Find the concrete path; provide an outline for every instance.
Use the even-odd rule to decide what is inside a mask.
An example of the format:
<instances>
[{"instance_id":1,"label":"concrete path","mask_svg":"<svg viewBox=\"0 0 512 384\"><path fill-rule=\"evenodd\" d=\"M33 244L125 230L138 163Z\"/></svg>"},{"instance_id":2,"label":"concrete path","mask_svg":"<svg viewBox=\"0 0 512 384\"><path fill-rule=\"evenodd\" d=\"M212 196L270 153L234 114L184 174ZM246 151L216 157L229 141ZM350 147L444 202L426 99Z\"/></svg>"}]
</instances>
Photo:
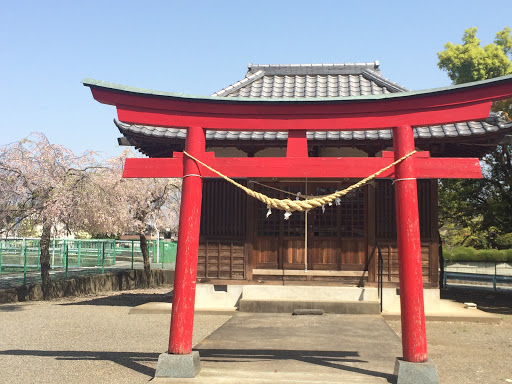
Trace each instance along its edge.
<instances>
[{"instance_id":1,"label":"concrete path","mask_svg":"<svg viewBox=\"0 0 512 384\"><path fill-rule=\"evenodd\" d=\"M401 341L380 315L336 315L332 314L301 316L286 314L239 313L196 346L201 356L201 371L195 379L153 379L151 383L228 383L363 383L368 384L393 382L393 373L395 358L401 355Z\"/></svg>"}]
</instances>

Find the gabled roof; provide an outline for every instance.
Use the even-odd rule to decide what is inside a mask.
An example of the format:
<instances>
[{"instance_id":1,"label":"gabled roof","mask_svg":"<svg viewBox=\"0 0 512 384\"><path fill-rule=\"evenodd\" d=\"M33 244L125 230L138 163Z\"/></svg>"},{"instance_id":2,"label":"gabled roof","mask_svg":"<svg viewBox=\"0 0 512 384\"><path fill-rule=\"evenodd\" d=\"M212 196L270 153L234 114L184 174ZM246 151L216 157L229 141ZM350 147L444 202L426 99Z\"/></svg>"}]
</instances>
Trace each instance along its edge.
<instances>
[{"instance_id":1,"label":"gabled roof","mask_svg":"<svg viewBox=\"0 0 512 384\"><path fill-rule=\"evenodd\" d=\"M290 97L305 98L364 96L408 91L408 89L382 77L379 68L379 64L376 60L374 63L333 64L285 65L257 65L249 64L248 71L245 78L213 94L212 96L265 98L286 98Z\"/></svg>"},{"instance_id":2,"label":"gabled roof","mask_svg":"<svg viewBox=\"0 0 512 384\"><path fill-rule=\"evenodd\" d=\"M221 98L282 99L286 98L323 99L333 97L339 98L378 95L406 92L408 89L383 77L380 70L378 60L372 63L276 65L261 65L249 64L245 78L211 95ZM462 156L481 156L500 140L502 134L512 131L512 122L506 123L493 113L486 121L450 124L439 126L413 128L417 146L428 151L432 143L444 145L436 155L441 156L449 152L453 155L455 150ZM170 151L182 150L186 134L186 129L135 125L115 121L116 126L125 137L125 145L134 145L143 153L153 157L168 156ZM375 148L385 148L392 145L392 133L390 129L361 131L308 131L307 135L308 141L320 145L349 146L363 148L365 144L371 145ZM260 147L285 145L288 132L266 132L218 131L208 130L206 134L207 146L231 146L256 145ZM458 151L458 143L466 141L464 148ZM467 144L481 145L470 151ZM471 136L471 141L466 140Z\"/></svg>"}]
</instances>

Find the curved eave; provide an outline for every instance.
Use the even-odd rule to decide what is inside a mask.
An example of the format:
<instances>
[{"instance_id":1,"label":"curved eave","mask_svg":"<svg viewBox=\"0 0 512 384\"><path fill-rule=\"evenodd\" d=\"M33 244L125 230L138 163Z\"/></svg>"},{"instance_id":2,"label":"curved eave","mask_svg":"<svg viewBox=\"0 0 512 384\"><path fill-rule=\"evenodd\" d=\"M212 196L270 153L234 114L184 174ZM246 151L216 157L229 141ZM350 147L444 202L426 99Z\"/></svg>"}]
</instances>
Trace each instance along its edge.
<instances>
[{"instance_id":1,"label":"curved eave","mask_svg":"<svg viewBox=\"0 0 512 384\"><path fill-rule=\"evenodd\" d=\"M308 104L367 101L372 101L384 99L396 99L447 93L458 92L469 89L476 89L482 87L487 87L507 83L512 86L512 74L500 77L480 81L423 90L361 96L341 97L307 98L261 98L239 97L229 97L194 95L188 94L153 90L128 86L87 78L81 80L84 86L114 91L129 94L167 99L231 104L235 104L239 103L246 104L254 103L259 104Z\"/></svg>"},{"instance_id":2,"label":"curved eave","mask_svg":"<svg viewBox=\"0 0 512 384\"><path fill-rule=\"evenodd\" d=\"M388 128L401 125L421 126L430 125L439 125L461 121L480 120L488 117L491 101L512 97L512 75L473 83L435 89L375 95L339 98L291 99L238 98L209 96L195 96L141 89L87 79L83 80L84 85L90 87L94 97L98 102L117 106L119 120L134 124L153 125L168 127L181 127L200 126L207 129L230 130L304 130L314 126L316 130L362 130Z\"/></svg>"}]
</instances>

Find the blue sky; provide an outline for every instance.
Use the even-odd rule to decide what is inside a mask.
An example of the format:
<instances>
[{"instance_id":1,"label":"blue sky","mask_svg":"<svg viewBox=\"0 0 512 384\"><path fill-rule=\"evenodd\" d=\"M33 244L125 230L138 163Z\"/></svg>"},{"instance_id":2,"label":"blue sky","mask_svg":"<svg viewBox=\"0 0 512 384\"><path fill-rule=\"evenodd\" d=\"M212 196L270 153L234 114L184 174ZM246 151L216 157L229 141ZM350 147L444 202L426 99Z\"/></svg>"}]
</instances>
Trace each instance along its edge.
<instances>
[{"instance_id":1,"label":"blue sky","mask_svg":"<svg viewBox=\"0 0 512 384\"><path fill-rule=\"evenodd\" d=\"M464 29L476 26L483 45L491 43L497 31L511 25L512 1L351 1L303 0L215 1L19 1L3 2L0 20L0 71L2 78L0 101L0 146L23 138L35 131L45 133L51 142L64 145L78 154L87 150L99 151L104 155L115 155L120 153L116 138L120 135L112 121L116 115L113 107L102 105L93 100L89 90L79 82L86 77L143 88L203 95L208 95L244 78L248 63L263 64L371 62L378 59L384 76L410 89L423 89L449 85L451 80L437 68L437 53L447 41L460 43Z\"/></svg>"}]
</instances>

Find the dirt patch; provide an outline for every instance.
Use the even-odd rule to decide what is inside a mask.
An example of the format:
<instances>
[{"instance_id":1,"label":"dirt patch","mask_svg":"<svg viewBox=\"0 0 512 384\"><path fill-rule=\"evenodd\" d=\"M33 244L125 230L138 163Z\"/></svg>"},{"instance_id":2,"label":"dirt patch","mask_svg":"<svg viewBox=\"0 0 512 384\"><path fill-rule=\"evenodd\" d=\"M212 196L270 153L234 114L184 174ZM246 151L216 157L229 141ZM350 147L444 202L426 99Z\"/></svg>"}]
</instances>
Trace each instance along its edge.
<instances>
[{"instance_id":1,"label":"dirt patch","mask_svg":"<svg viewBox=\"0 0 512 384\"><path fill-rule=\"evenodd\" d=\"M493 292L491 288L470 288L458 287L460 288L441 289L441 298L463 303L466 302L472 302L477 304L478 309L486 312L504 315L512 315L512 290L498 290L497 292Z\"/></svg>"},{"instance_id":2,"label":"dirt patch","mask_svg":"<svg viewBox=\"0 0 512 384\"><path fill-rule=\"evenodd\" d=\"M491 384L512 382L512 318L512 292L503 291L495 293L490 290L456 288L441 291L441 297L459 302L475 302L480 310L492 313L502 315L502 320L500 324L489 324L458 322L427 322L427 337L429 357L436 363L438 371L440 382L453 384L482 383ZM400 321L388 321L390 325L400 337L401 335L401 326Z\"/></svg>"},{"instance_id":3,"label":"dirt patch","mask_svg":"<svg viewBox=\"0 0 512 384\"><path fill-rule=\"evenodd\" d=\"M49 301L20 302L0 305L0 359L1 383L17 384L34 383L43 384L78 383L82 384L111 383L146 383L153 378L159 355L168 349L170 314L129 314L131 307L143 301L159 301L168 299L171 286L163 288L143 289L77 297L59 298ZM197 343L227 321L232 316L218 315L203 315L195 314L194 319L193 345Z\"/></svg>"}]
</instances>

